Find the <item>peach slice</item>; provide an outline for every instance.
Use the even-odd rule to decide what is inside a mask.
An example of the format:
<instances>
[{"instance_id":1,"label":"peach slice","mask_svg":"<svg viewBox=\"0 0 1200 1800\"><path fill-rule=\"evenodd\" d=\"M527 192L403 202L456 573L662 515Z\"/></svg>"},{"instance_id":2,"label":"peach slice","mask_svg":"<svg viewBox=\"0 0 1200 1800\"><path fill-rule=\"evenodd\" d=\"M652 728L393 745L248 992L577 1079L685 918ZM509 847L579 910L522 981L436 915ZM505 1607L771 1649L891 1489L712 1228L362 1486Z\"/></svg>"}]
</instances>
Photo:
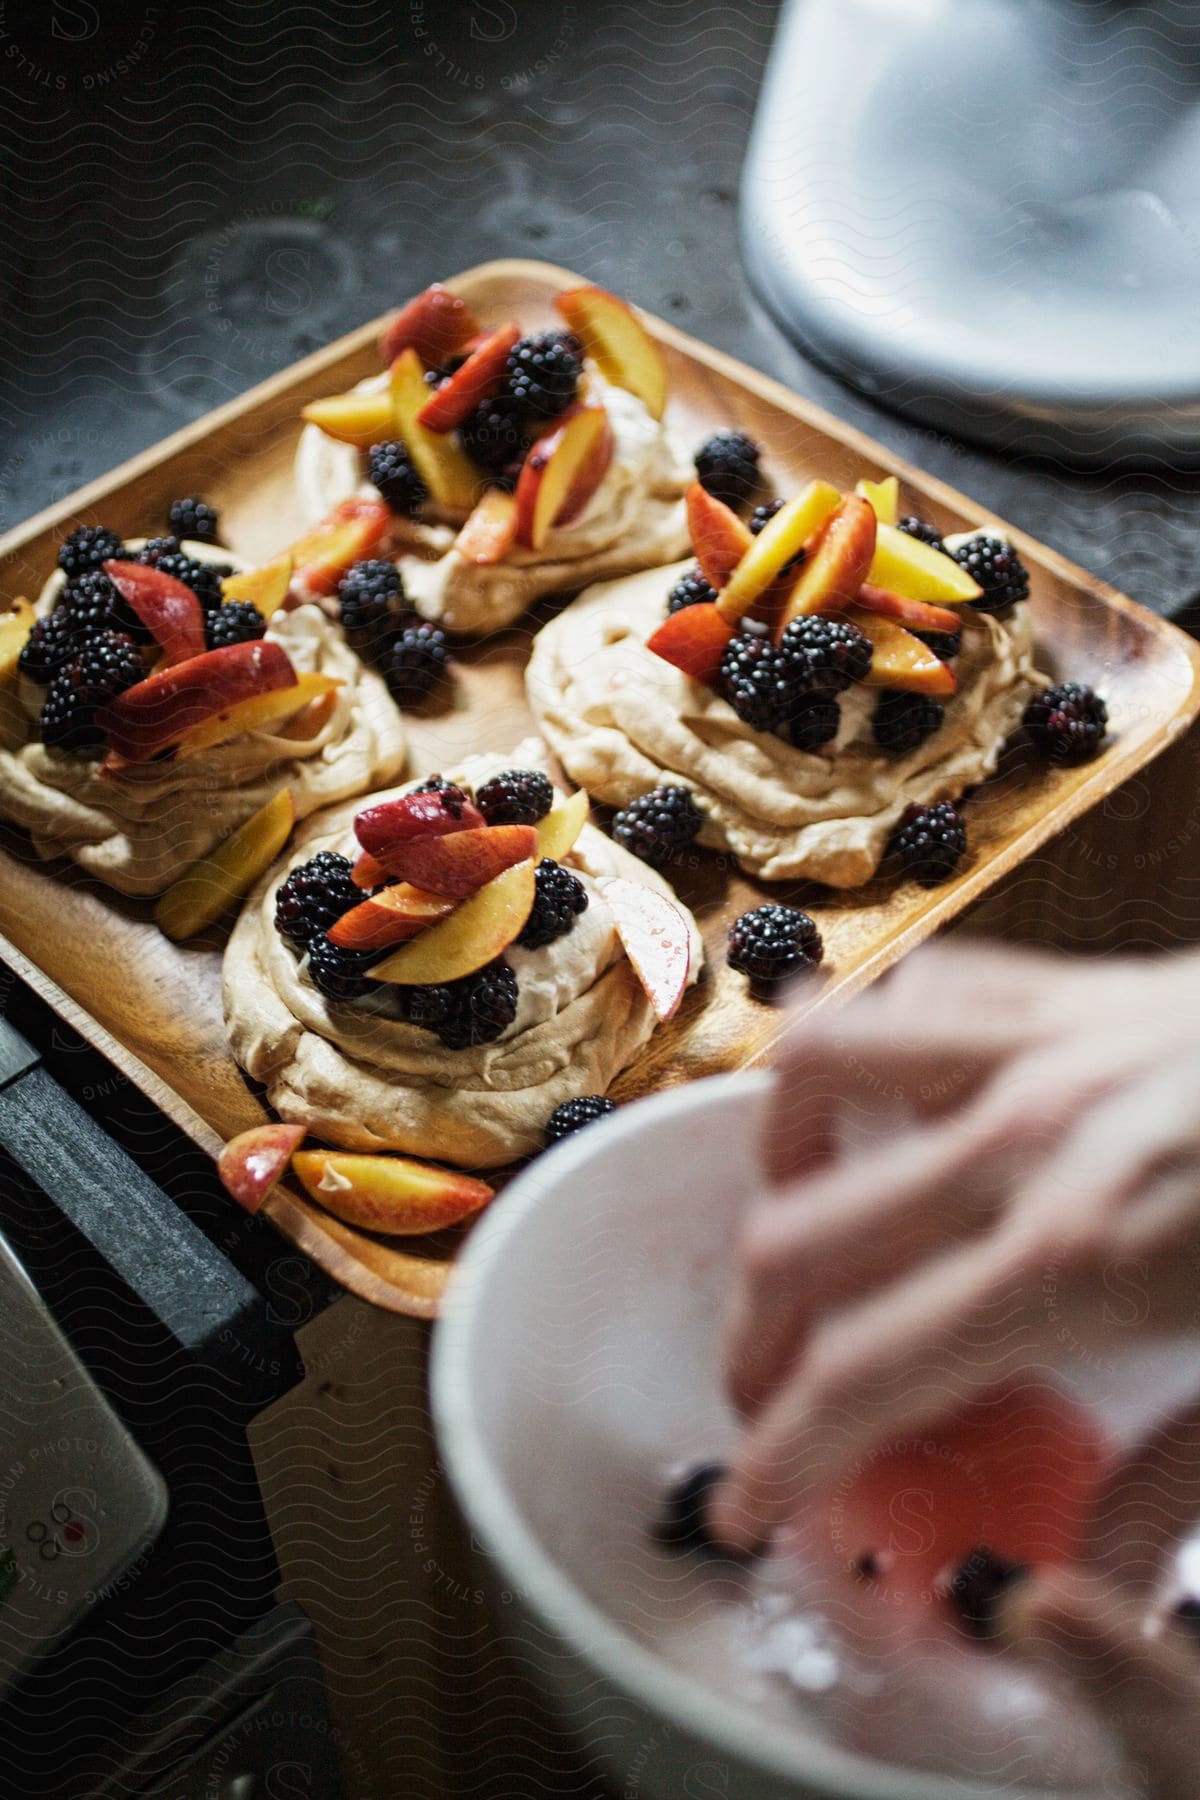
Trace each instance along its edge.
<instances>
[{"instance_id":1,"label":"peach slice","mask_svg":"<svg viewBox=\"0 0 1200 1800\"><path fill-rule=\"evenodd\" d=\"M427 892L406 882L398 882L353 907L331 926L327 934L331 942L342 948L364 951L382 950L409 940L453 911L456 903L450 899Z\"/></svg>"},{"instance_id":2,"label":"peach slice","mask_svg":"<svg viewBox=\"0 0 1200 1800\"><path fill-rule=\"evenodd\" d=\"M393 434L393 411L389 392L384 390L377 392L352 391L308 403L302 409L301 418L319 428L326 436L364 450L377 443L391 438Z\"/></svg>"},{"instance_id":3,"label":"peach slice","mask_svg":"<svg viewBox=\"0 0 1200 1800\"><path fill-rule=\"evenodd\" d=\"M365 808L354 817L355 833L363 850L381 858L395 846L421 838L446 835L463 830L482 828L485 824L484 816L470 799L446 805L441 792L412 792Z\"/></svg>"},{"instance_id":4,"label":"peach slice","mask_svg":"<svg viewBox=\"0 0 1200 1800\"><path fill-rule=\"evenodd\" d=\"M735 633L735 625L722 614L717 603L701 602L668 615L647 639L646 648L697 681L709 686L715 686L725 650Z\"/></svg>"},{"instance_id":5,"label":"peach slice","mask_svg":"<svg viewBox=\"0 0 1200 1800\"><path fill-rule=\"evenodd\" d=\"M337 1218L362 1229L390 1235L423 1235L458 1224L480 1211L493 1197L495 1191L484 1182L446 1168L405 1157L317 1150L296 1152L291 1163L306 1191Z\"/></svg>"},{"instance_id":6,"label":"peach slice","mask_svg":"<svg viewBox=\"0 0 1200 1800\"><path fill-rule=\"evenodd\" d=\"M688 487L686 498L686 516L692 547L704 577L714 589L721 589L755 540L746 525L732 509L707 491L698 480Z\"/></svg>"},{"instance_id":7,"label":"peach slice","mask_svg":"<svg viewBox=\"0 0 1200 1800\"><path fill-rule=\"evenodd\" d=\"M291 546L295 584L314 594L326 594L334 589L341 577L352 564L370 556L379 545L391 525L392 514L384 502L354 497L335 504L327 516Z\"/></svg>"},{"instance_id":8,"label":"peach slice","mask_svg":"<svg viewBox=\"0 0 1200 1800\"><path fill-rule=\"evenodd\" d=\"M22 597L15 600L7 611L0 615L0 682L6 682L16 674L20 655L30 635L36 616L33 606L26 598Z\"/></svg>"},{"instance_id":9,"label":"peach slice","mask_svg":"<svg viewBox=\"0 0 1200 1800\"><path fill-rule=\"evenodd\" d=\"M899 595L864 581L854 599L854 605L872 613L893 618L913 630L956 634L961 628L961 617L958 613Z\"/></svg>"},{"instance_id":10,"label":"peach slice","mask_svg":"<svg viewBox=\"0 0 1200 1800\"><path fill-rule=\"evenodd\" d=\"M802 615L837 609L855 597L865 577L874 551L877 527L876 517L868 501L853 494L842 500L825 522L782 609L776 629L777 639L792 620Z\"/></svg>"},{"instance_id":11,"label":"peach slice","mask_svg":"<svg viewBox=\"0 0 1200 1800\"><path fill-rule=\"evenodd\" d=\"M458 427L482 400L497 392L504 380L509 352L522 336L519 324L511 322L486 333L464 362L426 402L418 417L419 423L430 430L445 433Z\"/></svg>"},{"instance_id":12,"label":"peach slice","mask_svg":"<svg viewBox=\"0 0 1200 1800\"><path fill-rule=\"evenodd\" d=\"M221 1153L217 1165L218 1176L229 1193L248 1213L258 1212L272 1187L278 1182L306 1134L304 1126L279 1123L270 1123L244 1131L230 1140Z\"/></svg>"},{"instance_id":13,"label":"peach slice","mask_svg":"<svg viewBox=\"0 0 1200 1800\"><path fill-rule=\"evenodd\" d=\"M870 639L873 649L872 665L864 685L902 689L943 698L955 693L957 683L953 669L937 657L933 651L894 620L851 606L843 614Z\"/></svg>"},{"instance_id":14,"label":"peach slice","mask_svg":"<svg viewBox=\"0 0 1200 1800\"><path fill-rule=\"evenodd\" d=\"M538 845L537 856L538 861L546 859L561 862L574 846L588 818L590 803L586 790L580 789L545 815L536 827Z\"/></svg>"},{"instance_id":15,"label":"peach slice","mask_svg":"<svg viewBox=\"0 0 1200 1800\"><path fill-rule=\"evenodd\" d=\"M880 524L875 552L865 577L874 585L913 599L951 605L978 599L982 591L974 580L947 554L887 524Z\"/></svg>"},{"instance_id":16,"label":"peach slice","mask_svg":"<svg viewBox=\"0 0 1200 1800\"><path fill-rule=\"evenodd\" d=\"M267 620L283 605L290 589L294 565L293 557L289 552L285 552L268 563L224 578L221 584L222 602L247 602L253 604Z\"/></svg>"},{"instance_id":17,"label":"peach slice","mask_svg":"<svg viewBox=\"0 0 1200 1800\"><path fill-rule=\"evenodd\" d=\"M514 495L499 488L488 488L484 493L456 537L453 548L465 561L481 567L501 562L517 538L517 507Z\"/></svg>"},{"instance_id":18,"label":"peach slice","mask_svg":"<svg viewBox=\"0 0 1200 1800\"><path fill-rule=\"evenodd\" d=\"M352 868L351 877L354 884L366 890L378 887L388 880L388 872L379 861L368 853L362 852L356 860Z\"/></svg>"},{"instance_id":19,"label":"peach slice","mask_svg":"<svg viewBox=\"0 0 1200 1800\"><path fill-rule=\"evenodd\" d=\"M390 320L380 337L380 354L385 365L390 365L405 349L412 347L425 366L437 367L461 351L481 330L478 322L464 300L440 283L434 283L412 299Z\"/></svg>"},{"instance_id":20,"label":"peach slice","mask_svg":"<svg viewBox=\"0 0 1200 1800\"><path fill-rule=\"evenodd\" d=\"M899 514L899 482L897 477L890 476L878 482L863 478L856 483L855 492L868 501L875 513L878 523L896 526Z\"/></svg>"},{"instance_id":21,"label":"peach slice","mask_svg":"<svg viewBox=\"0 0 1200 1800\"><path fill-rule=\"evenodd\" d=\"M97 711L97 723L108 737L117 761L143 762L175 743L191 730L251 698L297 686L297 673L281 646L263 638L217 649L159 671L128 689Z\"/></svg>"},{"instance_id":22,"label":"peach slice","mask_svg":"<svg viewBox=\"0 0 1200 1800\"><path fill-rule=\"evenodd\" d=\"M570 410L552 431L540 438L529 451L522 466L515 491L517 541L534 550L542 548L553 525L578 516L597 489L612 458L613 439L606 411L600 406L579 405Z\"/></svg>"},{"instance_id":23,"label":"peach slice","mask_svg":"<svg viewBox=\"0 0 1200 1800\"><path fill-rule=\"evenodd\" d=\"M391 364L390 385L395 435L402 439L416 469L435 504L467 515L476 502L482 479L455 438L432 430L419 421L430 394L417 350L409 346Z\"/></svg>"},{"instance_id":24,"label":"peach slice","mask_svg":"<svg viewBox=\"0 0 1200 1800\"><path fill-rule=\"evenodd\" d=\"M421 986L456 980L479 970L500 955L520 934L532 910L536 893L535 864L530 858L506 868L462 902L445 919L429 927L369 971L371 979L393 984Z\"/></svg>"},{"instance_id":25,"label":"peach slice","mask_svg":"<svg viewBox=\"0 0 1200 1800\"><path fill-rule=\"evenodd\" d=\"M342 684L339 679L319 672L308 671L299 675L294 685L281 690L255 695L236 703L182 734L176 744L177 756L186 758L252 731L268 730L287 721L290 726L300 712L312 703L331 699ZM311 733L320 728L316 722L311 722ZM290 735L281 729L280 735Z\"/></svg>"},{"instance_id":26,"label":"peach slice","mask_svg":"<svg viewBox=\"0 0 1200 1800\"><path fill-rule=\"evenodd\" d=\"M104 563L103 570L132 611L163 651L167 665L182 663L203 654L206 648L204 614L197 596L179 580L157 568L121 560L111 560Z\"/></svg>"},{"instance_id":27,"label":"peach slice","mask_svg":"<svg viewBox=\"0 0 1200 1800\"><path fill-rule=\"evenodd\" d=\"M287 788L280 790L216 848L197 863L160 897L154 908L155 921L166 936L177 942L191 938L212 924L263 875L282 850L296 821L294 794Z\"/></svg>"},{"instance_id":28,"label":"peach slice","mask_svg":"<svg viewBox=\"0 0 1200 1800\"><path fill-rule=\"evenodd\" d=\"M686 988L691 962L690 937L686 920L679 906L655 889L622 877L610 877L600 882L601 892L612 910L616 928L630 963L659 1021L664 1023L676 1014Z\"/></svg>"},{"instance_id":29,"label":"peach slice","mask_svg":"<svg viewBox=\"0 0 1200 1800\"><path fill-rule=\"evenodd\" d=\"M836 488L822 481L812 481L769 520L757 537L751 538L748 547L720 593L718 604L723 616L736 623L773 584L783 569L835 512L842 500Z\"/></svg>"},{"instance_id":30,"label":"peach slice","mask_svg":"<svg viewBox=\"0 0 1200 1800\"><path fill-rule=\"evenodd\" d=\"M634 310L626 302L601 287L590 285L564 291L555 298L555 307L607 380L637 396L654 419L662 419L667 397L667 374L661 353Z\"/></svg>"},{"instance_id":31,"label":"peach slice","mask_svg":"<svg viewBox=\"0 0 1200 1800\"><path fill-rule=\"evenodd\" d=\"M372 850L389 874L448 898L466 899L508 867L537 855L537 834L532 826L505 825L458 831L448 836L419 838L395 844L386 851Z\"/></svg>"}]
</instances>

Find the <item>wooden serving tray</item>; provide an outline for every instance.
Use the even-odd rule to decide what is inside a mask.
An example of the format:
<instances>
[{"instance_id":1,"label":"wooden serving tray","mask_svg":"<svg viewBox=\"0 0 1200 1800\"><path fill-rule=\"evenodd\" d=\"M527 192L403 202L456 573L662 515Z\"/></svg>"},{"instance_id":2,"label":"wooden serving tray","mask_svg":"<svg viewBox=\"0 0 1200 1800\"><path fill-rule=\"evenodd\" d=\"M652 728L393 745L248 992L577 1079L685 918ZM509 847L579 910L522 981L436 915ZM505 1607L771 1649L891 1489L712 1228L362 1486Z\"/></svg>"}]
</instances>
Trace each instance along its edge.
<instances>
[{"instance_id":1,"label":"wooden serving tray","mask_svg":"<svg viewBox=\"0 0 1200 1800\"><path fill-rule=\"evenodd\" d=\"M979 898L991 885L1182 735L1200 708L1200 649L1181 632L1017 531L1011 532L1033 575L1033 605L1042 667L1096 685L1109 703L1112 736L1105 754L1083 769L1047 773L1015 759L970 800L971 862L957 879L936 890L879 882L853 892L752 882L717 855L698 851L676 878L680 895L697 913L711 954L708 976L616 1085L618 1100L765 1058L779 1030L780 1013L747 997L745 983L725 966L724 941L729 920L764 898L798 901L815 913L826 944L826 969L811 985L811 1005L824 1004L860 989ZM184 947L172 945L152 925L148 904L119 897L65 864L37 863L19 833L0 834L0 954L205 1149L216 1155L224 1141L267 1115L226 1048L218 995L223 929ZM197 491L220 506L225 541L250 561L263 561L300 532L290 476L303 402L346 389L377 369L377 320L253 389L32 519L0 540L5 595L35 594L53 566L60 537L80 518L99 519L128 536L162 530L171 498ZM668 358L671 414L690 444L718 426L740 425L764 445L768 477L783 495L816 473L845 488L861 476L899 475L907 504L948 531L978 525L986 516L970 501L779 385L656 319L646 321ZM456 1246L449 1238L389 1242L342 1224L298 1192L281 1186L264 1208L281 1233L348 1289L388 1309L433 1316ZM521 680L530 640L547 608L510 630L460 650L452 702L410 716L412 767L428 773L477 749L507 750L532 729ZM528 329L552 322L551 297L581 278L541 262L507 260L481 265L451 282L486 323L517 316Z\"/></svg>"}]
</instances>

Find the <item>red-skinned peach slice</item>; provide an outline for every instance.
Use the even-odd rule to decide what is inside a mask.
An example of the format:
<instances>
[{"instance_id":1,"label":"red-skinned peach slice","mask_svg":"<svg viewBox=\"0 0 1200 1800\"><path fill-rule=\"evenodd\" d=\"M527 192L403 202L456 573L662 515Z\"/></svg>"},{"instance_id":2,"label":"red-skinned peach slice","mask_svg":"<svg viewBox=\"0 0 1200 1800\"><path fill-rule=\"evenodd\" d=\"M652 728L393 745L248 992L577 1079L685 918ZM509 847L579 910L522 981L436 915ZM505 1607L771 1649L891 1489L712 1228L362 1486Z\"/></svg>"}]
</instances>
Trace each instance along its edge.
<instances>
[{"instance_id":1,"label":"red-skinned peach slice","mask_svg":"<svg viewBox=\"0 0 1200 1800\"><path fill-rule=\"evenodd\" d=\"M446 835L464 830L481 828L486 824L483 815L471 800L450 806L444 805L442 794L435 791L411 793L364 808L355 817L355 833L363 850L379 858L396 845L422 838Z\"/></svg>"},{"instance_id":2,"label":"red-skinned peach slice","mask_svg":"<svg viewBox=\"0 0 1200 1800\"><path fill-rule=\"evenodd\" d=\"M293 735L292 728L302 710L324 702L331 703L342 684L339 679L314 671L306 671L298 676L294 685L275 691L254 695L227 708L181 734L175 745L176 755L184 759L249 732L278 729L280 735ZM310 717L305 721L311 734L321 727Z\"/></svg>"},{"instance_id":3,"label":"red-skinned peach slice","mask_svg":"<svg viewBox=\"0 0 1200 1800\"><path fill-rule=\"evenodd\" d=\"M493 1198L494 1190L483 1182L455 1171L406 1157L366 1155L324 1150L299 1151L292 1157L292 1168L309 1194L336 1217L359 1228L389 1235L421 1235L457 1225L477 1213Z\"/></svg>"},{"instance_id":4,"label":"red-skinned peach slice","mask_svg":"<svg viewBox=\"0 0 1200 1800\"><path fill-rule=\"evenodd\" d=\"M667 375L661 352L632 308L626 302L601 287L590 285L565 291L556 297L554 305L606 379L638 397L654 419L662 419L667 397Z\"/></svg>"},{"instance_id":5,"label":"red-skinned peach slice","mask_svg":"<svg viewBox=\"0 0 1200 1800\"><path fill-rule=\"evenodd\" d=\"M404 442L413 463L435 504L465 515L474 507L483 479L454 437L428 429L419 419L430 395L418 353L411 347L404 350L391 365L390 384L395 434Z\"/></svg>"},{"instance_id":6,"label":"red-skinned peach slice","mask_svg":"<svg viewBox=\"0 0 1200 1800\"><path fill-rule=\"evenodd\" d=\"M718 602L723 615L735 623L769 592L780 578L785 567L821 528L838 507L841 498L837 490L823 481L813 481L786 503L767 523L757 537L746 533L746 549L724 584Z\"/></svg>"},{"instance_id":7,"label":"red-skinned peach slice","mask_svg":"<svg viewBox=\"0 0 1200 1800\"><path fill-rule=\"evenodd\" d=\"M900 689L945 698L955 693L957 682L952 666L941 661L931 649L894 620L852 606L845 609L844 616L870 639L873 651L871 668L864 685Z\"/></svg>"},{"instance_id":8,"label":"red-skinned peach slice","mask_svg":"<svg viewBox=\"0 0 1200 1800\"><path fill-rule=\"evenodd\" d=\"M720 590L755 541L747 526L732 509L707 491L698 480L688 487L686 498L687 523L694 553L705 578L714 589ZM736 616L742 617L743 607Z\"/></svg>"},{"instance_id":9,"label":"red-skinned peach slice","mask_svg":"<svg viewBox=\"0 0 1200 1800\"><path fill-rule=\"evenodd\" d=\"M687 986L691 958L690 937L686 920L679 906L656 890L621 876L603 879L600 888L613 913L616 928L629 961L660 1023L669 1020L677 1011Z\"/></svg>"},{"instance_id":10,"label":"red-skinned peach slice","mask_svg":"<svg viewBox=\"0 0 1200 1800\"><path fill-rule=\"evenodd\" d=\"M180 581L163 571L149 566L115 559L103 563L104 572L162 650L168 665L185 662L204 653L206 646L204 614L197 596Z\"/></svg>"},{"instance_id":11,"label":"red-skinned peach slice","mask_svg":"<svg viewBox=\"0 0 1200 1800\"><path fill-rule=\"evenodd\" d=\"M466 899L508 867L537 855L537 835L533 826L503 825L458 831L449 836L420 838L394 844L388 850L372 850L389 874L435 894L457 899Z\"/></svg>"},{"instance_id":12,"label":"red-skinned peach slice","mask_svg":"<svg viewBox=\"0 0 1200 1800\"><path fill-rule=\"evenodd\" d=\"M378 392L352 391L327 397L307 404L302 408L301 417L321 430L325 435L363 450L392 436L393 416L390 394L386 390Z\"/></svg>"},{"instance_id":13,"label":"red-skinned peach slice","mask_svg":"<svg viewBox=\"0 0 1200 1800\"><path fill-rule=\"evenodd\" d=\"M353 907L339 918L327 933L331 942L341 948L363 951L382 950L409 940L452 912L456 904L453 900L424 891L406 882L399 882Z\"/></svg>"},{"instance_id":14,"label":"red-skinned peach slice","mask_svg":"<svg viewBox=\"0 0 1200 1800\"><path fill-rule=\"evenodd\" d=\"M588 793L580 788L564 802L554 807L536 825L538 844L538 860L550 859L561 862L574 846L588 818L590 803Z\"/></svg>"},{"instance_id":15,"label":"red-skinned peach slice","mask_svg":"<svg viewBox=\"0 0 1200 1800\"><path fill-rule=\"evenodd\" d=\"M855 606L878 615L892 618L912 630L956 634L961 628L961 614L920 601L915 601L864 581L854 599Z\"/></svg>"},{"instance_id":16,"label":"red-skinned peach slice","mask_svg":"<svg viewBox=\"0 0 1200 1800\"><path fill-rule=\"evenodd\" d=\"M818 612L836 610L853 600L867 575L876 542L877 522L871 504L859 495L846 496L829 517L806 555L806 560L778 619L777 636L797 617Z\"/></svg>"},{"instance_id":17,"label":"red-skinned peach slice","mask_svg":"<svg viewBox=\"0 0 1200 1800\"><path fill-rule=\"evenodd\" d=\"M298 685L296 671L282 647L264 638L213 650L158 672L125 691L97 711L97 723L108 736L111 749L124 762L143 762L175 743L191 729L253 697Z\"/></svg>"},{"instance_id":18,"label":"red-skinned peach slice","mask_svg":"<svg viewBox=\"0 0 1200 1800\"><path fill-rule=\"evenodd\" d=\"M459 979L487 965L512 944L528 920L536 895L536 874L533 859L526 859L503 870L455 907L452 913L404 945L369 971L371 979L392 984L426 986Z\"/></svg>"},{"instance_id":19,"label":"red-skinned peach slice","mask_svg":"<svg viewBox=\"0 0 1200 1800\"><path fill-rule=\"evenodd\" d=\"M293 557L289 552L285 552L268 563L224 578L221 583L222 602L247 602L255 605L264 618L269 619L284 603L287 598L293 575Z\"/></svg>"},{"instance_id":20,"label":"red-skinned peach slice","mask_svg":"<svg viewBox=\"0 0 1200 1800\"><path fill-rule=\"evenodd\" d=\"M590 499L611 460L613 441L604 407L581 405L572 408L552 431L540 438L527 453L516 486L516 528L518 542L537 551L543 546L552 527L569 514L576 517Z\"/></svg>"},{"instance_id":21,"label":"red-skinned peach slice","mask_svg":"<svg viewBox=\"0 0 1200 1800\"><path fill-rule=\"evenodd\" d=\"M498 487L486 490L456 537L453 548L463 560L478 566L494 565L502 561L517 539L517 509L514 495Z\"/></svg>"},{"instance_id":22,"label":"red-skinned peach slice","mask_svg":"<svg viewBox=\"0 0 1200 1800\"><path fill-rule=\"evenodd\" d=\"M294 567L293 579L296 585L313 594L326 594L333 590L344 573L355 562L370 557L388 531L393 516L384 502L354 497L336 504L325 518L293 544L290 551Z\"/></svg>"},{"instance_id":23,"label":"red-skinned peach slice","mask_svg":"<svg viewBox=\"0 0 1200 1800\"><path fill-rule=\"evenodd\" d=\"M302 1125L271 1123L249 1129L230 1140L218 1158L217 1171L220 1179L231 1196L249 1213L257 1213L272 1188L283 1175L306 1133Z\"/></svg>"},{"instance_id":24,"label":"red-skinned peach slice","mask_svg":"<svg viewBox=\"0 0 1200 1800\"><path fill-rule=\"evenodd\" d=\"M479 333L481 327L464 300L440 283L434 283L409 301L389 322L380 337L380 352L383 363L388 366L407 348L412 347L424 365L435 368L462 351Z\"/></svg>"},{"instance_id":25,"label":"red-skinned peach slice","mask_svg":"<svg viewBox=\"0 0 1200 1800\"><path fill-rule=\"evenodd\" d=\"M209 927L266 872L285 845L297 817L293 793L284 788L270 799L224 841L188 871L160 897L154 908L155 921L167 937L182 942Z\"/></svg>"},{"instance_id":26,"label":"red-skinned peach slice","mask_svg":"<svg viewBox=\"0 0 1200 1800\"><path fill-rule=\"evenodd\" d=\"M376 858L365 852L360 852L352 868L352 880L355 885L367 890L378 887L388 880L388 872Z\"/></svg>"},{"instance_id":27,"label":"red-skinned peach slice","mask_svg":"<svg viewBox=\"0 0 1200 1800\"><path fill-rule=\"evenodd\" d=\"M487 333L462 364L426 402L418 417L419 423L432 431L444 433L454 429L462 423L482 400L497 392L504 381L509 353L521 336L520 326L514 321Z\"/></svg>"},{"instance_id":28,"label":"red-skinned peach slice","mask_svg":"<svg viewBox=\"0 0 1200 1800\"><path fill-rule=\"evenodd\" d=\"M972 577L946 553L888 524L880 524L873 559L863 577L873 584L913 599L948 605L960 604L979 598L982 591Z\"/></svg>"},{"instance_id":29,"label":"red-skinned peach slice","mask_svg":"<svg viewBox=\"0 0 1200 1800\"><path fill-rule=\"evenodd\" d=\"M710 602L701 602L668 615L647 640L647 649L678 668L693 679L710 686L715 686L725 650L735 633L735 626L722 615L717 605Z\"/></svg>"}]
</instances>

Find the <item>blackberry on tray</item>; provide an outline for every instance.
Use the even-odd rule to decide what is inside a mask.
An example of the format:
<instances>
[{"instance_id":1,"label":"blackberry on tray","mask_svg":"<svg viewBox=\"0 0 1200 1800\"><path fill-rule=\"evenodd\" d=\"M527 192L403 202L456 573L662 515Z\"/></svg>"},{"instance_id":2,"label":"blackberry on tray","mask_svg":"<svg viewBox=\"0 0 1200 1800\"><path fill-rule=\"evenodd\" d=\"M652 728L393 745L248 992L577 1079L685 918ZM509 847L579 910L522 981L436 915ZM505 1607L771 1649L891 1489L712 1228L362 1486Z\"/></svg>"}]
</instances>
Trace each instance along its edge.
<instances>
[{"instance_id":1,"label":"blackberry on tray","mask_svg":"<svg viewBox=\"0 0 1200 1800\"><path fill-rule=\"evenodd\" d=\"M550 1114L544 1129L545 1143L549 1145L560 1141L616 1111L615 1103L605 1096L592 1095L577 1097L561 1103Z\"/></svg>"},{"instance_id":2,"label":"blackberry on tray","mask_svg":"<svg viewBox=\"0 0 1200 1800\"><path fill-rule=\"evenodd\" d=\"M770 902L743 914L728 928L727 959L730 967L749 978L754 987L768 992L802 971L814 968L823 960L823 945L820 931L811 917L799 909Z\"/></svg>"}]
</instances>

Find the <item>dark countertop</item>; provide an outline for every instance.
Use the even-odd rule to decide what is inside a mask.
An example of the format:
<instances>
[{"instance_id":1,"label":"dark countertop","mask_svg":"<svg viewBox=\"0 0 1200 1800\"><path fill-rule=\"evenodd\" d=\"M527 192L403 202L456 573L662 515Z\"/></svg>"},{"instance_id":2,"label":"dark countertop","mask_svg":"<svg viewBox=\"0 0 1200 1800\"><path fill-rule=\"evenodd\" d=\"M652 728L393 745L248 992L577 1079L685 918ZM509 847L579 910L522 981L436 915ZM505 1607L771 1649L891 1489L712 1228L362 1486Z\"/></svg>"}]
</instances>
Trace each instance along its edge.
<instances>
[{"instance_id":1,"label":"dark countertop","mask_svg":"<svg viewBox=\"0 0 1200 1800\"><path fill-rule=\"evenodd\" d=\"M690 0L350 0L320 6L237 0L178 5L127 3L31 9L0 21L7 256L0 271L11 358L0 391L0 530L433 279L497 254L544 256L586 273L813 398L1155 608L1177 614L1200 592L1200 479L1168 469L1076 476L1052 466L1017 465L905 421L855 394L796 352L751 297L738 263L736 198L739 168L777 9L772 0L695 7Z\"/></svg>"}]
</instances>

